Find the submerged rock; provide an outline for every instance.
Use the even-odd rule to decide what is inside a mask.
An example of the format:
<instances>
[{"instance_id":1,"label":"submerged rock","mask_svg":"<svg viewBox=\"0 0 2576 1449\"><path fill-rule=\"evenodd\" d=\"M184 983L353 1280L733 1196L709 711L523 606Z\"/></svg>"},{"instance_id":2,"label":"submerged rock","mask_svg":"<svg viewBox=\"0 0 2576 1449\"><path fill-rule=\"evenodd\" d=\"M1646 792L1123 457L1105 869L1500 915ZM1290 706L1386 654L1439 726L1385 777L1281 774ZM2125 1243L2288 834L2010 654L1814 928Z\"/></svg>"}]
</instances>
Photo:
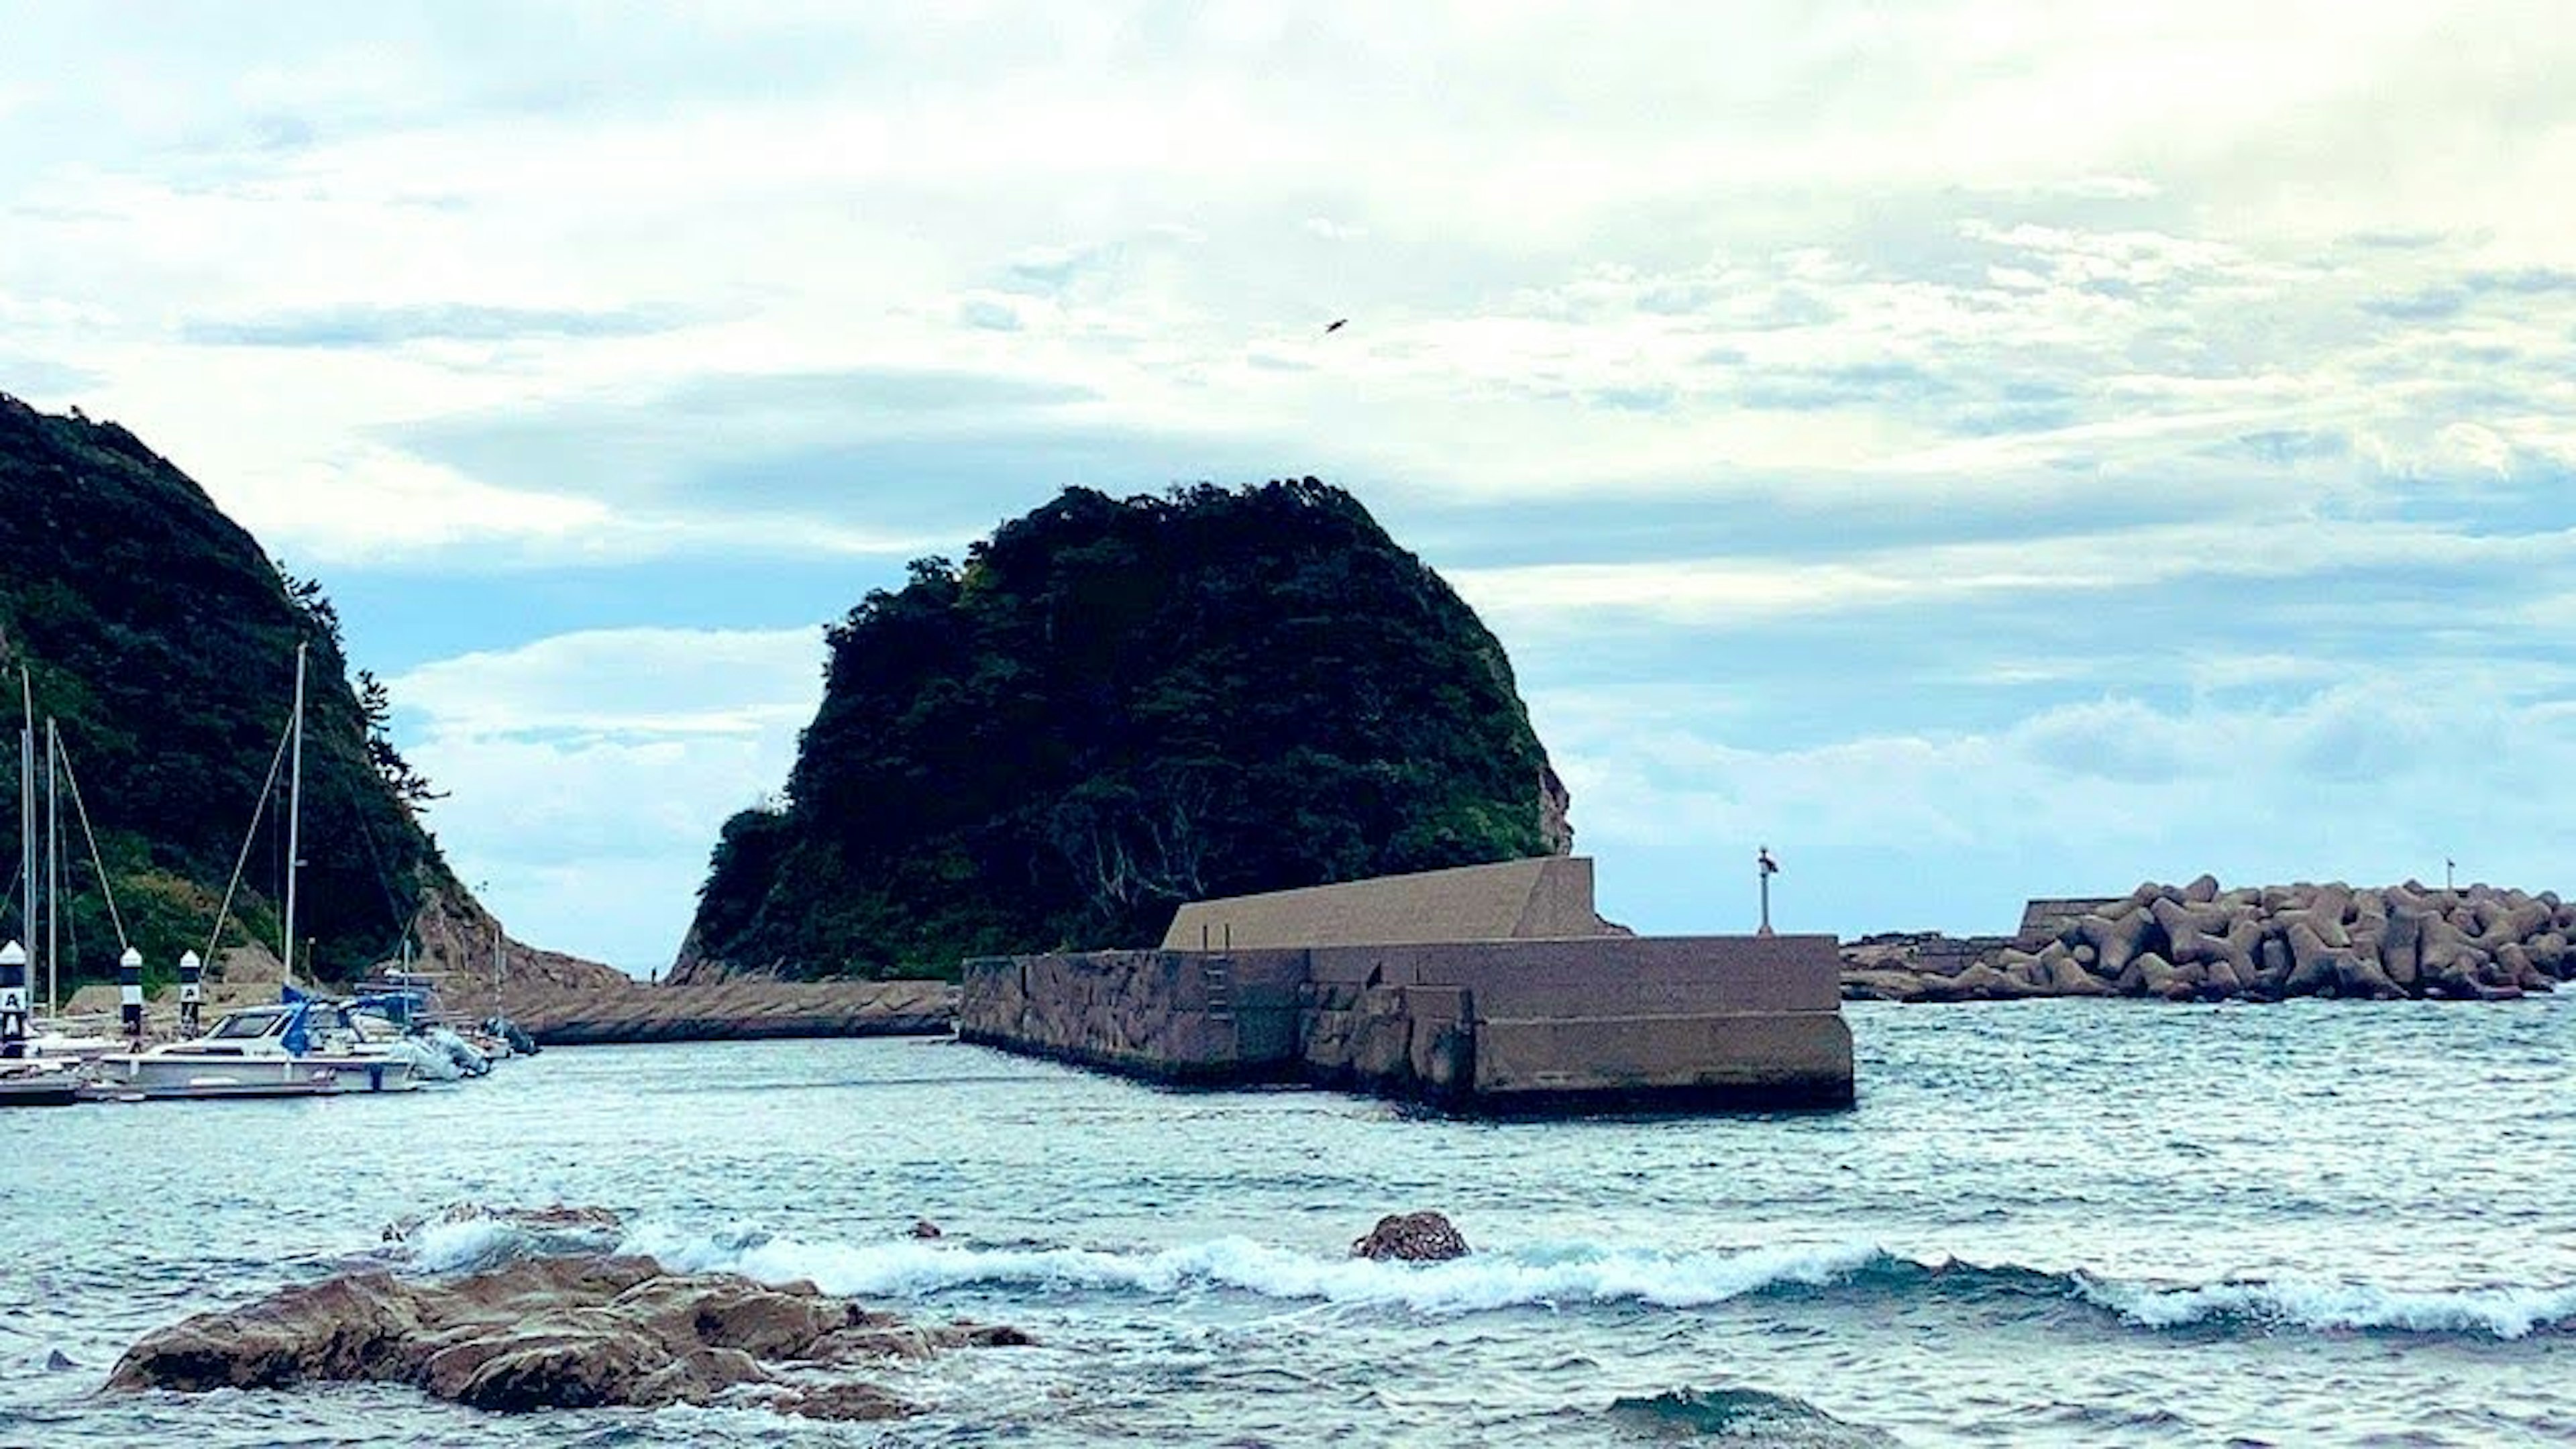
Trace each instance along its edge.
<instances>
[{"instance_id":1,"label":"submerged rock","mask_svg":"<svg viewBox=\"0 0 2576 1449\"><path fill-rule=\"evenodd\" d=\"M615 1235L624 1231L621 1215L607 1208L558 1204L534 1208L496 1206L460 1201L433 1213L402 1219L385 1226L380 1239L387 1243L410 1243L426 1227L485 1221L542 1235L576 1234Z\"/></svg>"},{"instance_id":2,"label":"submerged rock","mask_svg":"<svg viewBox=\"0 0 2576 1449\"><path fill-rule=\"evenodd\" d=\"M646 1407L705 1402L738 1385L775 1411L825 1418L881 1418L910 1411L904 1400L847 1372L853 1366L922 1357L946 1348L1027 1343L1017 1330L970 1325L916 1326L799 1283L774 1287L732 1274L672 1274L647 1257L535 1258L459 1279L405 1280L377 1271L287 1290L241 1309L202 1314L147 1336L124 1355L107 1381L109 1390L279 1388L315 1381L402 1382L463 1405L503 1412L610 1405Z\"/></svg>"},{"instance_id":3,"label":"submerged rock","mask_svg":"<svg viewBox=\"0 0 2576 1449\"><path fill-rule=\"evenodd\" d=\"M1384 1216L1368 1234L1352 1243L1352 1256L1374 1260L1439 1261L1466 1256L1471 1250L1463 1237L1444 1215L1433 1211Z\"/></svg>"}]
</instances>

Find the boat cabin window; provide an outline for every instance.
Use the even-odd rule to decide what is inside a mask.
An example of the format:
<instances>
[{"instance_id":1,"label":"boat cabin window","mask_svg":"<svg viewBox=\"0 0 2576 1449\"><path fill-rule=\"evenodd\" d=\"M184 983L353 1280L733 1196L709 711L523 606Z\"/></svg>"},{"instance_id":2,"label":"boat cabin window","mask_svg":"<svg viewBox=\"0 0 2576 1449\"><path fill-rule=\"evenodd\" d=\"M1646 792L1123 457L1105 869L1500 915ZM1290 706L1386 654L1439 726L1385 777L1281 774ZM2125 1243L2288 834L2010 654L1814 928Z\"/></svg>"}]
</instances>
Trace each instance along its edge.
<instances>
[{"instance_id":1,"label":"boat cabin window","mask_svg":"<svg viewBox=\"0 0 2576 1449\"><path fill-rule=\"evenodd\" d=\"M281 1029L286 1018L285 1013L277 1011L231 1013L220 1020L209 1036L216 1039L250 1039L265 1036Z\"/></svg>"}]
</instances>

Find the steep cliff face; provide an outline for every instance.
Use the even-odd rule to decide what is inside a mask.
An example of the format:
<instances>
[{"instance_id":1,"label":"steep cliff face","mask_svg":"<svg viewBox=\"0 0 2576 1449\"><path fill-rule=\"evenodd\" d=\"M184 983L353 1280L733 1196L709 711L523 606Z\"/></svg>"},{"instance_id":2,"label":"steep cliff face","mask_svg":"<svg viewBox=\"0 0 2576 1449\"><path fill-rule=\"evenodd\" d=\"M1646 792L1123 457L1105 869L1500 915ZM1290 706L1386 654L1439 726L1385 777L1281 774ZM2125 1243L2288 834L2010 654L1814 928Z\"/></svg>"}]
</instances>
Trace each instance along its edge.
<instances>
[{"instance_id":1,"label":"steep cliff face","mask_svg":"<svg viewBox=\"0 0 2576 1449\"><path fill-rule=\"evenodd\" d=\"M118 424L45 414L0 394L0 527L8 541L0 583L0 867L10 874L0 936L24 930L18 883L20 667L26 670L37 715L56 721L127 934L155 976L168 974L181 950L205 951L225 886L248 835L247 869L217 954L245 945L276 948L285 851L283 785L258 808L292 704L296 646L308 646L298 919L299 971L340 980L396 956L413 921L480 915L413 814L417 784L353 687L335 613L317 585L290 577L188 477ZM95 874L82 859L65 882L65 981L112 976L119 938Z\"/></svg>"},{"instance_id":2,"label":"steep cliff face","mask_svg":"<svg viewBox=\"0 0 2576 1449\"><path fill-rule=\"evenodd\" d=\"M744 812L725 825L675 977L746 971L793 976L947 972L972 954L1153 943L1180 901L1567 851L1564 792L1529 724L1502 647L1441 578L1394 543L1351 495L1307 478L1236 490L1205 486L1123 501L1078 488L973 547L963 565L918 560L904 589L874 593L833 630L825 700L803 738L782 809Z\"/></svg>"}]
</instances>

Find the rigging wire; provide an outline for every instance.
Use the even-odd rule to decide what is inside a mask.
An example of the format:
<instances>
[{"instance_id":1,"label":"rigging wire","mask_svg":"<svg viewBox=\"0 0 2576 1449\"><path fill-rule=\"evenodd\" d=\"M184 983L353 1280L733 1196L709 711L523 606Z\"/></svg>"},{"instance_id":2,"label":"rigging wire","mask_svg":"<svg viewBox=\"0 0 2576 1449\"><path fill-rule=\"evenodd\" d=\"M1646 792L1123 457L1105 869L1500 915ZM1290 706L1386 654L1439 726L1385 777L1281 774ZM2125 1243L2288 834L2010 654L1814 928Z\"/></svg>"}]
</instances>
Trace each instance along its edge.
<instances>
[{"instance_id":1,"label":"rigging wire","mask_svg":"<svg viewBox=\"0 0 2576 1449\"><path fill-rule=\"evenodd\" d=\"M58 747L61 764L89 850L94 870L97 874L113 927L117 934L121 953L131 948L115 899L111 881L100 858L97 840L86 810L75 770L67 750Z\"/></svg>"},{"instance_id":2,"label":"rigging wire","mask_svg":"<svg viewBox=\"0 0 2576 1449\"><path fill-rule=\"evenodd\" d=\"M210 968L217 959L217 949L225 923L230 919L230 909L246 868L248 857L259 834L261 811L270 801L294 726L291 720L287 730L281 734L258 799L251 813L251 823L236 859L236 863L215 917L214 925L203 960Z\"/></svg>"}]
</instances>

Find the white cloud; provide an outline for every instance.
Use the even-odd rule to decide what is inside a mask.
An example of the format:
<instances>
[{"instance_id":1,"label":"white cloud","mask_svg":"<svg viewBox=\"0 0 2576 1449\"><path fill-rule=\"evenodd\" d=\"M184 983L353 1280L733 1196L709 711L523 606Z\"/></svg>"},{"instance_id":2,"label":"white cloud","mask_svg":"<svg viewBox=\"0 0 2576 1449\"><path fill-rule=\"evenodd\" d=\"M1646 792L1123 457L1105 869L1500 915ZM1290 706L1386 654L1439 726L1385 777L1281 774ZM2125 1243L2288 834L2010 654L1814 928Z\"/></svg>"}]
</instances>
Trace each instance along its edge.
<instances>
[{"instance_id":1,"label":"white cloud","mask_svg":"<svg viewBox=\"0 0 2576 1449\"><path fill-rule=\"evenodd\" d=\"M662 737L737 736L774 729L782 720L801 727L820 698L824 648L820 630L734 631L636 628L588 631L539 639L508 650L468 654L421 665L387 682L404 708L425 717L429 738L528 735L570 731Z\"/></svg>"},{"instance_id":2,"label":"white cloud","mask_svg":"<svg viewBox=\"0 0 2576 1449\"><path fill-rule=\"evenodd\" d=\"M425 776L455 792L434 806L429 820L460 878L489 884L487 900L522 938L599 955L632 972L668 964L687 926L717 829L729 815L776 795L785 782L797 735L820 701L823 646L818 630L742 632L629 629L565 635L424 664L388 681L406 754Z\"/></svg>"},{"instance_id":3,"label":"white cloud","mask_svg":"<svg viewBox=\"0 0 2576 1449\"><path fill-rule=\"evenodd\" d=\"M2186 583L2284 579L2373 568L2491 570L2499 577L2499 597L2519 597L2520 581L2576 566L2576 530L2491 535L2416 523L2247 514L2206 522L2143 525L2112 531L2028 535L2006 540L1919 544L1811 558L1681 558L1451 570L1445 577L1504 636L1529 640L1597 629L1621 618L1700 627L1743 625L1783 616L1936 604L1977 596L2018 595L2045 602L2105 590L2141 590Z\"/></svg>"},{"instance_id":4,"label":"white cloud","mask_svg":"<svg viewBox=\"0 0 2576 1449\"><path fill-rule=\"evenodd\" d=\"M1632 923L1672 931L1739 925L1722 863L1767 842L1792 869L1781 885L1800 902L1799 928L1859 932L1937 927L1963 933L2009 931L2022 895L2120 893L2141 879L2186 880L2206 869L2235 884L2334 879L2378 885L2437 870L2446 854L2461 859L2467 878L2564 891L2571 832L2544 783L2576 770L2576 721L2561 700L2521 701L2429 669L2340 681L2280 704L2161 707L2120 695L2043 709L1995 732L1932 737L1869 732L1813 747L1770 751L1674 713L1671 698L1641 701L1616 691L1543 695L1532 704L1572 792L1579 847L1622 864L1603 881Z\"/></svg>"},{"instance_id":5,"label":"white cloud","mask_svg":"<svg viewBox=\"0 0 2576 1449\"><path fill-rule=\"evenodd\" d=\"M2435 440L2483 429L2490 459L2573 455L2563 396L2524 370L2481 369L2522 397L2510 410L2405 394L2369 370L2411 339L2440 367L2462 343L2443 329L2365 326L2352 309L2372 294L2511 259L2557 188L2508 190L2452 167L2457 129L2569 113L2545 82L2570 37L2509 8L2429 14L2195 5L2045 19L1966 2L1886 13L1752 6L1712 57L1697 17L1324 9L1254 22L1033 14L1026 35L928 30L891 15L662 16L593 43L597 63L673 86L647 108L510 30L550 34L555 17L522 15L492 31L506 61L444 33L344 16L294 29L301 52L195 67L184 31L117 57L173 114L94 127L83 92L41 81L28 100L69 144L28 152L0 263L34 305L121 304L114 325L55 328L56 362L102 381L80 400L218 467L208 483L227 501L349 455L355 432L779 369L1009 368L1097 389L1096 423L1155 430L1220 418L1254 435L1306 427L1340 440L1340 467L1375 467L1463 499L1553 494L1601 481L1920 470L1991 490L2095 462L2133 475L2231 428L2370 419L2389 469L2452 462ZM357 304L670 313L659 334L406 347L400 360L244 358L166 342L169 317ZM449 547L452 526L425 527L399 468L336 480L387 507L263 513L284 552L360 560ZM481 498L457 512L555 527L568 500L631 513L620 470L600 469L524 502ZM2480 238L2354 264L2320 245L2358 225ZM1365 317L1321 369L1257 365L1316 315ZM2364 218L2231 204L2277 178L2377 207ZM681 513L596 557L683 547L712 517ZM243 111L294 120L282 145L228 142ZM2345 127L2373 144L2327 149L2357 185L2329 186L2314 153ZM2525 300L2534 326L2576 324L2576 296ZM190 408L210 367L247 374L214 407ZM2380 119L2411 100L2440 121L2423 136ZM1911 384L1850 378L1894 361L1921 370ZM1443 58L1437 95L1407 81L1429 54ZM2502 113L2451 104L2486 83ZM60 26L52 47L104 44ZM1964 245L1976 266L1932 265Z\"/></svg>"}]
</instances>

